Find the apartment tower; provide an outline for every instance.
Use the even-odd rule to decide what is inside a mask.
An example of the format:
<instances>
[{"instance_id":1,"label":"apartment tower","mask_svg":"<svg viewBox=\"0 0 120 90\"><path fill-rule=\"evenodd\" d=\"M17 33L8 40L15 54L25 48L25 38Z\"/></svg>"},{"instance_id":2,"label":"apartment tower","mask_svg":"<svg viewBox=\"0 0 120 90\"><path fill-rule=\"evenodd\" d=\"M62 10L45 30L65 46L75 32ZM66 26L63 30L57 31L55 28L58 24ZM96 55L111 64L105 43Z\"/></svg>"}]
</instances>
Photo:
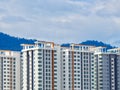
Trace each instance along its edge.
<instances>
[{"instance_id":1,"label":"apartment tower","mask_svg":"<svg viewBox=\"0 0 120 90\"><path fill-rule=\"evenodd\" d=\"M120 50L119 48L111 49L107 50L106 47L97 47L85 45L77 44L71 44L67 47L63 47L59 45L52 42L37 41L35 44L22 44L23 48L22 50L21 65L21 90L120 90Z\"/></svg>"},{"instance_id":2,"label":"apartment tower","mask_svg":"<svg viewBox=\"0 0 120 90\"><path fill-rule=\"evenodd\" d=\"M104 47L97 47L94 54L95 60L95 64L93 65L95 65L94 69L95 69L94 77L96 78L94 78L95 84L94 82L95 86L93 89L94 90L120 90L120 49L116 48L116 49L105 50L107 49Z\"/></svg>"},{"instance_id":3,"label":"apartment tower","mask_svg":"<svg viewBox=\"0 0 120 90\"><path fill-rule=\"evenodd\" d=\"M92 67L91 65L94 61L94 52L90 49L94 47L92 46L82 45L76 44L72 44L68 47L62 47L59 45L52 42L37 41L36 43L32 45L28 44L22 44L23 48L22 52L21 71L21 90L91 90L91 80L92 78L91 73L92 69L90 68Z\"/></svg>"},{"instance_id":4,"label":"apartment tower","mask_svg":"<svg viewBox=\"0 0 120 90\"><path fill-rule=\"evenodd\" d=\"M91 73L92 69L91 70L92 66L91 66L94 61L94 52L91 51L91 48L93 48L93 46L82 45L78 44L71 44L69 48L67 48L63 47L62 50L62 67L61 65L62 69L62 90L91 90L91 81L92 77Z\"/></svg>"},{"instance_id":5,"label":"apartment tower","mask_svg":"<svg viewBox=\"0 0 120 90\"><path fill-rule=\"evenodd\" d=\"M4 50L0 50L0 90L20 90L20 54L19 52L11 51Z\"/></svg>"},{"instance_id":6,"label":"apartment tower","mask_svg":"<svg viewBox=\"0 0 120 90\"><path fill-rule=\"evenodd\" d=\"M61 50L60 45L55 44L52 42L51 42L38 41L34 43L36 44L31 45L23 44L22 56L21 67L21 90L61 90L61 67L60 48Z\"/></svg>"}]
</instances>

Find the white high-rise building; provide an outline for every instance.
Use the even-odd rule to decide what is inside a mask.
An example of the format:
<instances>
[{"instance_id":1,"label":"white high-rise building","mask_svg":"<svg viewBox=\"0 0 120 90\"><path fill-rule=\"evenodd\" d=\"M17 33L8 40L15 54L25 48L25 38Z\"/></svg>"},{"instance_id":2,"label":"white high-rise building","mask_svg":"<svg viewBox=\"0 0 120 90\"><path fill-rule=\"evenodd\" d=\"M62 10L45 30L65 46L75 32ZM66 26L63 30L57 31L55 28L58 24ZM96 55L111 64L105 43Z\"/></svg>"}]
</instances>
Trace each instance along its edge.
<instances>
[{"instance_id":1,"label":"white high-rise building","mask_svg":"<svg viewBox=\"0 0 120 90\"><path fill-rule=\"evenodd\" d=\"M63 48L62 51L62 67L61 65L62 69L62 90L91 90L91 81L92 77L91 76L91 65L94 60L94 55L92 51L91 52L91 48L93 48L93 46L81 45L77 44L79 45L75 44L71 44L69 48Z\"/></svg>"},{"instance_id":2,"label":"white high-rise building","mask_svg":"<svg viewBox=\"0 0 120 90\"><path fill-rule=\"evenodd\" d=\"M0 50L0 90L20 90L20 52L10 51L4 50Z\"/></svg>"},{"instance_id":3,"label":"white high-rise building","mask_svg":"<svg viewBox=\"0 0 120 90\"><path fill-rule=\"evenodd\" d=\"M51 42L39 42L39 41L32 45L28 44L23 44L21 67L21 90L87 90L91 88L91 78L92 80L91 73L91 65L94 60L94 56L93 51L91 51L92 46L83 45L71 44L71 46L67 48L66 47L62 47L59 45L55 44Z\"/></svg>"},{"instance_id":4,"label":"white high-rise building","mask_svg":"<svg viewBox=\"0 0 120 90\"><path fill-rule=\"evenodd\" d=\"M105 47L97 47L85 45L76 44L72 44L71 43L69 47L63 47L59 45L52 42L37 41L36 43L31 45L29 44L22 44L23 48L22 52L21 67L21 90L120 90L120 50L119 48L107 50L106 49Z\"/></svg>"},{"instance_id":5,"label":"white high-rise building","mask_svg":"<svg viewBox=\"0 0 120 90\"><path fill-rule=\"evenodd\" d=\"M29 45L25 44L21 45L23 46L22 54L21 69L21 90L62 90L61 87L61 58L60 45L55 44L52 42L39 42L39 41L34 44L35 45Z\"/></svg>"},{"instance_id":6,"label":"white high-rise building","mask_svg":"<svg viewBox=\"0 0 120 90\"><path fill-rule=\"evenodd\" d=\"M111 60L110 65L110 72L111 70L110 77L111 77L110 82L111 80L110 87L111 85L110 89L113 90L120 90L120 48L113 48L115 49L111 49L107 51L111 54L109 55L110 59L110 62Z\"/></svg>"},{"instance_id":7,"label":"white high-rise building","mask_svg":"<svg viewBox=\"0 0 120 90\"><path fill-rule=\"evenodd\" d=\"M112 49L107 51L105 47L97 47L94 54L95 54L94 57L95 55L95 59L94 70L95 68L94 75L94 81L95 87L91 87L94 89L92 90L120 90L120 82L119 84L120 80L120 49L116 48L117 49Z\"/></svg>"}]
</instances>

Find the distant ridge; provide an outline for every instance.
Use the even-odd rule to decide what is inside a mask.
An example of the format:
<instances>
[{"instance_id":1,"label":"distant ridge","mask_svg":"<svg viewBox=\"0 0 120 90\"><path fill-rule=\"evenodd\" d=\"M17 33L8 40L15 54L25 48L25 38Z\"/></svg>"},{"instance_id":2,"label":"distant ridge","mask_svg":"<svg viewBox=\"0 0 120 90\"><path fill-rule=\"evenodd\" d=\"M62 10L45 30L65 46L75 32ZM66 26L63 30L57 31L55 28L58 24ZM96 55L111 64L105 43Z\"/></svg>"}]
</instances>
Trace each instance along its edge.
<instances>
[{"instance_id":1,"label":"distant ridge","mask_svg":"<svg viewBox=\"0 0 120 90\"><path fill-rule=\"evenodd\" d=\"M106 47L107 49L111 49L116 47L112 46L109 44L104 43L100 41L92 40L88 40L86 41L79 43L85 45L98 46L96 47L101 46ZM69 47L70 45L70 43L64 43L66 44L62 44L61 46L65 47Z\"/></svg>"},{"instance_id":2,"label":"distant ridge","mask_svg":"<svg viewBox=\"0 0 120 90\"><path fill-rule=\"evenodd\" d=\"M110 45L110 44L103 43L102 41L91 40L87 40L87 41L80 43L86 45L99 46L103 46L107 48L107 49L111 49L116 47Z\"/></svg>"},{"instance_id":3,"label":"distant ridge","mask_svg":"<svg viewBox=\"0 0 120 90\"><path fill-rule=\"evenodd\" d=\"M1 32L0 33L0 50L8 50L19 51L23 48L19 45L24 43L27 44L33 44L35 40L29 39L20 38L8 35L9 34L5 34Z\"/></svg>"},{"instance_id":4,"label":"distant ridge","mask_svg":"<svg viewBox=\"0 0 120 90\"><path fill-rule=\"evenodd\" d=\"M26 39L17 37L11 36L7 34L0 32L0 50L10 50L17 51L21 51L22 47L21 48L20 44L32 44L37 40L31 39ZM104 46L108 48L108 49L115 48L109 44L105 44L105 43L93 40L87 40L87 41L80 43L82 44L96 46ZM66 44L62 44L61 46L69 47L70 44L68 43Z\"/></svg>"}]
</instances>

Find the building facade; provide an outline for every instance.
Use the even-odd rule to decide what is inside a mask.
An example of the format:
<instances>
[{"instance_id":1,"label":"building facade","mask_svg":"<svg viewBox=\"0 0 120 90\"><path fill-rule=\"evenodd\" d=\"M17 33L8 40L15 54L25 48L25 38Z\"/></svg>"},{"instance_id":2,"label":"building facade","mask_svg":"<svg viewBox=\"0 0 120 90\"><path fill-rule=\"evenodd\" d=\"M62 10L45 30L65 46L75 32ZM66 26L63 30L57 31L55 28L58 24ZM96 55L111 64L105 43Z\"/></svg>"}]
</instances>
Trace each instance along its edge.
<instances>
[{"instance_id":1,"label":"building facade","mask_svg":"<svg viewBox=\"0 0 120 90\"><path fill-rule=\"evenodd\" d=\"M21 90L61 90L61 61L60 56L61 54L60 49L61 49L59 45L57 45L52 42L37 42L33 45L22 45L24 49L23 48L22 53L21 70L21 74L22 72L21 77L22 77L21 80Z\"/></svg>"},{"instance_id":2,"label":"building facade","mask_svg":"<svg viewBox=\"0 0 120 90\"><path fill-rule=\"evenodd\" d=\"M94 57L95 57L94 61L95 59L95 64L93 65L95 65L94 69L95 69L94 77L95 77L94 79L95 83L94 83L95 85L94 90L120 90L119 81L120 83L120 76L119 78L120 74L120 50L118 48L116 49L105 50L107 48L101 47L99 47L99 49L98 47L96 51L95 49Z\"/></svg>"},{"instance_id":3,"label":"building facade","mask_svg":"<svg viewBox=\"0 0 120 90\"><path fill-rule=\"evenodd\" d=\"M52 42L37 41L36 43L32 45L28 44L22 44L23 48L22 50L21 69L21 90L120 90L120 49L117 48L108 50L104 47L97 47L85 45L76 44L72 44L71 43L69 47L63 47L59 45Z\"/></svg>"},{"instance_id":4,"label":"building facade","mask_svg":"<svg viewBox=\"0 0 120 90\"><path fill-rule=\"evenodd\" d=\"M62 90L91 90L91 78L92 80L91 73L91 65L94 59L94 55L92 51L89 49L94 47L90 46L84 45L70 44L72 45L68 48L63 48L62 51L62 67L61 65L62 69Z\"/></svg>"},{"instance_id":5,"label":"building facade","mask_svg":"<svg viewBox=\"0 0 120 90\"><path fill-rule=\"evenodd\" d=\"M11 51L1 50L0 51L0 90L20 90L20 52Z\"/></svg>"},{"instance_id":6,"label":"building facade","mask_svg":"<svg viewBox=\"0 0 120 90\"><path fill-rule=\"evenodd\" d=\"M92 67L91 65L94 61L94 52L90 49L94 47L92 46L72 44L71 43L70 47L62 47L59 45L55 44L51 42L39 42L39 41L32 45L27 44L23 44L21 67L21 78L22 76L21 83L21 90L89 90L87 89L91 90L91 78L92 80L91 71L92 71L91 67Z\"/></svg>"}]
</instances>

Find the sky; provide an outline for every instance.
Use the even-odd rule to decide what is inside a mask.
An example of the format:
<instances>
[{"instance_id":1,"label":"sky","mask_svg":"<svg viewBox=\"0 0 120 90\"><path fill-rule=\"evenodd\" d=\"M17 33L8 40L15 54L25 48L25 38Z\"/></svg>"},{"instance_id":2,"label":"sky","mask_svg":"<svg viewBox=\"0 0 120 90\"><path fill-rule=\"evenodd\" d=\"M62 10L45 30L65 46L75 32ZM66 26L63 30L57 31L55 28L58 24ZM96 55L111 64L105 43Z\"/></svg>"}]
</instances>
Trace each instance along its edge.
<instances>
[{"instance_id":1,"label":"sky","mask_svg":"<svg viewBox=\"0 0 120 90\"><path fill-rule=\"evenodd\" d=\"M89 40L94 40L103 41L109 43L114 43L120 41L120 0L0 0L0 32L2 32L15 36L26 38L32 38L44 41L53 41L57 43L65 43L69 42L74 43L78 43L82 41Z\"/></svg>"}]
</instances>

